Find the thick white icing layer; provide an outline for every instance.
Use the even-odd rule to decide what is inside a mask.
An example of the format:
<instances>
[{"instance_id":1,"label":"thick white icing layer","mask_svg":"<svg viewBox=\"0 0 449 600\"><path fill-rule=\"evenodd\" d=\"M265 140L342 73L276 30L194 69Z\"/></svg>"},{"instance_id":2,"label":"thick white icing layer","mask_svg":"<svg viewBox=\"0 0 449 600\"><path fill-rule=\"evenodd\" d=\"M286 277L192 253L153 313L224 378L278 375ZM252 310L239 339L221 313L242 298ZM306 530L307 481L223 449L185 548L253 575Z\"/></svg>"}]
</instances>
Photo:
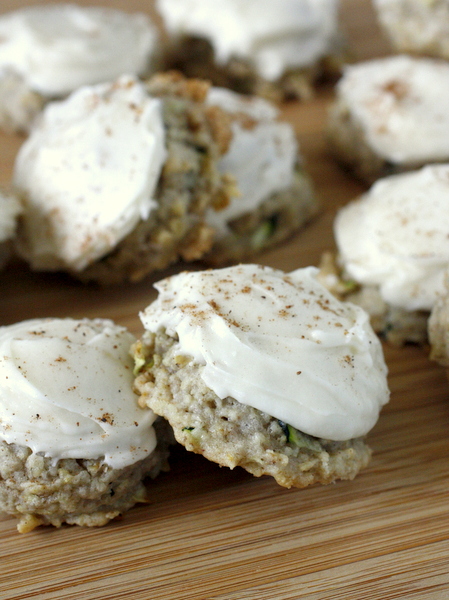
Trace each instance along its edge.
<instances>
[{"instance_id":1,"label":"thick white icing layer","mask_svg":"<svg viewBox=\"0 0 449 600\"><path fill-rule=\"evenodd\" d=\"M104 458L104 462L114 468L122 468L148 456L156 447L156 437L152 424L156 417L152 411L139 408L133 389L133 364L128 352L135 338L126 330L109 320L35 319L0 328L0 438L7 442L29 447L35 453L57 460L65 458L86 459Z\"/></svg>"},{"instance_id":2,"label":"thick white icing layer","mask_svg":"<svg viewBox=\"0 0 449 600\"><path fill-rule=\"evenodd\" d=\"M336 440L346 440L366 434L375 424L381 407L388 401L387 372L380 343L371 328L367 314L361 309L349 303L343 304L333 297L316 279L317 269L310 267L285 274L281 271L255 265L242 265L223 269L179 274L155 284L160 296L140 316L146 330L153 332L165 327L169 335L179 337L180 353L191 356L201 366L201 379L221 398L229 396L269 414L310 435Z\"/></svg>"},{"instance_id":3,"label":"thick white icing layer","mask_svg":"<svg viewBox=\"0 0 449 600\"><path fill-rule=\"evenodd\" d=\"M400 55L364 62L347 67L337 87L337 95L347 107L349 112L365 134L368 143L378 155L396 164L411 164L446 160L449 156L449 113L447 109L449 105L449 65L441 61Z\"/></svg>"},{"instance_id":4,"label":"thick white icing layer","mask_svg":"<svg viewBox=\"0 0 449 600\"><path fill-rule=\"evenodd\" d=\"M131 14L105 7L83 7L72 4L57 4L28 7L7 13L0 17L0 67L8 68L22 76L31 89L49 97L64 95L83 85L88 85L112 80L124 73L141 74L146 70L157 39L156 29L148 17L142 13Z\"/></svg>"},{"instance_id":5,"label":"thick white icing layer","mask_svg":"<svg viewBox=\"0 0 449 600\"><path fill-rule=\"evenodd\" d=\"M233 136L228 150L218 163L219 170L234 177L238 194L231 198L229 205L222 210L216 211L210 210L207 215L207 220L216 229L218 236L227 234L227 222L255 210L273 194L291 186L293 181L293 175L298 153L298 147L294 131L291 125L277 120L278 112L274 106L263 99L246 97L222 88L210 88L207 100L207 104L219 106L233 115L232 130Z\"/></svg>"},{"instance_id":6,"label":"thick white icing layer","mask_svg":"<svg viewBox=\"0 0 449 600\"><path fill-rule=\"evenodd\" d=\"M370 190L359 199L342 208L336 217L334 231L341 262L350 277L363 284L377 285L384 300L393 305L409 310L430 310L435 302L438 295L444 291L444 281L449 264L449 164L427 166L417 171L384 178L375 183Z\"/></svg>"},{"instance_id":7,"label":"thick white icing layer","mask_svg":"<svg viewBox=\"0 0 449 600\"><path fill-rule=\"evenodd\" d=\"M166 156L165 137L161 101L148 95L144 84L128 76L123 76L114 83L81 88L65 100L48 104L40 120L20 149L15 163L14 184L17 192L24 200L24 214L21 241L21 252L34 268L43 269L67 268L79 271L111 251L136 225L140 219L146 219L158 203L153 197Z\"/></svg>"},{"instance_id":8,"label":"thick white icing layer","mask_svg":"<svg viewBox=\"0 0 449 600\"><path fill-rule=\"evenodd\" d=\"M337 0L331 0L236 0L158 0L157 5L168 31L173 35L185 34L203 37L210 41L214 49L216 59L219 64L225 64L232 56L250 60L261 76L269 80L277 80L287 69L307 67L314 64L324 56L328 54L335 41L337 27Z\"/></svg>"}]
</instances>

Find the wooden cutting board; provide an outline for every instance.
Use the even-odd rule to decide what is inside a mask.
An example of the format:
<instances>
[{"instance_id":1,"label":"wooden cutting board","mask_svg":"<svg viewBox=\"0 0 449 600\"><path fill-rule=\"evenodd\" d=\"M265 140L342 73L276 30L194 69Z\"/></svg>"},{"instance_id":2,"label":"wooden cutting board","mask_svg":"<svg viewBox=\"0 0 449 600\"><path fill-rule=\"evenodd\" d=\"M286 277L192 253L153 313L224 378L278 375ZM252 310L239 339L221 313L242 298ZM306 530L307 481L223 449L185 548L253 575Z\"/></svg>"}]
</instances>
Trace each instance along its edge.
<instances>
[{"instance_id":1,"label":"wooden cutting board","mask_svg":"<svg viewBox=\"0 0 449 600\"><path fill-rule=\"evenodd\" d=\"M133 509L122 519L97 530L74 527L42 528L25 535L18 535L14 518L0 517L0 598L4 600L28 599L89 600L206 600L338 600L449 599L449 532L447 463L449 451L449 388L444 372L428 360L426 348L408 347L402 349L384 348L390 371L391 400L369 438L374 452L372 463L355 481L301 490L279 488L270 478L255 479L242 470L223 469L179 448L172 455L172 471L153 481L151 503ZM140 284L103 290L84 286L63 276L34 274L21 265L0 274L0 324L41 316L110 317L140 335L138 313L155 297L151 284L163 274ZM293 123L324 207L321 216L304 232L284 246L260 256L259 262L286 270L317 263L322 251L333 247L331 226L336 209L363 189L339 169L328 156L322 133L327 106L333 90L324 88L310 104L290 103L284 110L285 118ZM367 0L343 0L343 20L355 58L359 60L388 53L388 45L380 34ZM1 182L8 183L20 138L1 135ZM118 0L106 4L133 10L146 8L147 2ZM1 1L0 11L33 2Z\"/></svg>"}]
</instances>

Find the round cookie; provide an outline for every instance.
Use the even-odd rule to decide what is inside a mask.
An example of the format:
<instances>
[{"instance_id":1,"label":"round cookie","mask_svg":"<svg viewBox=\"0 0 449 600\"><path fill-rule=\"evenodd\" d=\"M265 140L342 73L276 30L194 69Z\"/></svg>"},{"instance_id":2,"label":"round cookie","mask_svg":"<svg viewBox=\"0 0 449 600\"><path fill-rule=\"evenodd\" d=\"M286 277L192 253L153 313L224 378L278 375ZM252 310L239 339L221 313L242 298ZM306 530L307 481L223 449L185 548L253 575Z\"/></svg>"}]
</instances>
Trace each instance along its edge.
<instances>
[{"instance_id":1,"label":"round cookie","mask_svg":"<svg viewBox=\"0 0 449 600\"><path fill-rule=\"evenodd\" d=\"M156 415L150 410L140 408L132 388L133 376L129 348L134 339L128 331L108 320L37 319L0 327L0 403L2 416L0 422L0 510L19 518L18 531L26 532L40 525L59 526L64 523L99 527L148 497L143 480L146 476L154 477L166 467L167 445L163 427L157 440L155 428Z\"/></svg>"},{"instance_id":2,"label":"round cookie","mask_svg":"<svg viewBox=\"0 0 449 600\"><path fill-rule=\"evenodd\" d=\"M449 263L449 246L447 234L449 226L449 164L427 166L419 170L383 178L374 184L367 193L340 209L334 223L334 232L338 253L336 264L328 263L321 270L322 281L331 289L341 296L364 307L370 315L373 327L390 341L399 344L407 341L421 343L427 340L427 319L437 299L445 290L445 278Z\"/></svg>"},{"instance_id":3,"label":"round cookie","mask_svg":"<svg viewBox=\"0 0 449 600\"><path fill-rule=\"evenodd\" d=\"M179 274L155 284L160 297L140 314L146 332L134 349L137 372L136 389L141 396L140 402L168 420L178 441L188 449L229 468L241 466L255 475L272 475L280 485L303 487L317 482L325 484L340 479L351 479L369 462L370 450L364 438L375 423L382 405L388 401L387 372L380 344L370 326L367 314L360 307L339 302L316 280L316 268L300 269L289 274L256 265L241 265L223 269Z\"/></svg>"},{"instance_id":4,"label":"round cookie","mask_svg":"<svg viewBox=\"0 0 449 600\"><path fill-rule=\"evenodd\" d=\"M326 133L330 148L338 161L361 179L370 184L379 178L418 168L430 163L445 162L449 161L449 119L446 107L449 102L449 64L435 59L398 55L360 62L346 67L336 87L336 99L330 106Z\"/></svg>"},{"instance_id":5,"label":"round cookie","mask_svg":"<svg viewBox=\"0 0 449 600\"><path fill-rule=\"evenodd\" d=\"M155 76L147 84L126 75L114 82L81 88L63 101L48 104L40 120L20 149L15 163L14 191L23 202L24 210L18 237L18 251L34 270L65 271L84 281L96 281L105 284L139 280L155 270L163 269L180 258L187 261L200 258L211 246L215 232L204 221L205 210L225 194L223 179L217 168L217 162L231 135L219 109L211 112L204 102L209 84L172 75Z\"/></svg>"}]
</instances>

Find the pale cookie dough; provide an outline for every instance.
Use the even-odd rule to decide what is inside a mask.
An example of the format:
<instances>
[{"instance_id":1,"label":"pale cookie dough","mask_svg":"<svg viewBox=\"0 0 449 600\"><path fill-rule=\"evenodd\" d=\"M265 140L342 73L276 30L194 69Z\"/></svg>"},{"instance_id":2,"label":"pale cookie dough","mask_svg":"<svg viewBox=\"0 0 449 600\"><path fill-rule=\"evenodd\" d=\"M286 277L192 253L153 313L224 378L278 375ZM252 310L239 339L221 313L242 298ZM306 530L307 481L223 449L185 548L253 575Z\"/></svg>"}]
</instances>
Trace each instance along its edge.
<instances>
[{"instance_id":1,"label":"pale cookie dough","mask_svg":"<svg viewBox=\"0 0 449 600\"><path fill-rule=\"evenodd\" d=\"M0 191L0 269L6 265L13 251L13 243L16 235L18 219L22 211L22 207L16 197L1 190Z\"/></svg>"},{"instance_id":2,"label":"pale cookie dough","mask_svg":"<svg viewBox=\"0 0 449 600\"><path fill-rule=\"evenodd\" d=\"M380 409L388 400L387 372L380 343L371 328L367 314L359 307L336 300L316 279L317 269L312 267L288 273L254 265L242 265L223 269L179 274L155 284L160 296L140 314L146 332L134 348L137 376L135 383L141 402L169 421L177 440L189 450L229 468L241 466L256 476L272 475L280 485L303 487L315 483L327 484L339 479L351 479L369 462L370 452L364 438L377 421Z\"/></svg>"},{"instance_id":3,"label":"pale cookie dough","mask_svg":"<svg viewBox=\"0 0 449 600\"><path fill-rule=\"evenodd\" d=\"M439 297L432 310L428 323L428 333L430 348L430 358L445 367L449 377L449 295L448 291L449 275L449 270L448 268L445 293Z\"/></svg>"}]
</instances>

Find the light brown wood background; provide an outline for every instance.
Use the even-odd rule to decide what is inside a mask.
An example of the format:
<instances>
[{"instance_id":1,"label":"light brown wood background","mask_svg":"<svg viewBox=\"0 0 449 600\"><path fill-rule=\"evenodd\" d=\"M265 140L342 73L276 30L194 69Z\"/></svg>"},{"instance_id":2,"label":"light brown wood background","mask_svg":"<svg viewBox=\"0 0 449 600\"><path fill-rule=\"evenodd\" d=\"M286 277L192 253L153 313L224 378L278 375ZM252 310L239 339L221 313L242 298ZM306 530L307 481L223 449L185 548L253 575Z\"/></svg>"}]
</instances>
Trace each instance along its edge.
<instances>
[{"instance_id":1,"label":"light brown wood background","mask_svg":"<svg viewBox=\"0 0 449 600\"><path fill-rule=\"evenodd\" d=\"M4 600L28 599L89 600L206 600L340 600L449 599L449 517L448 513L449 389L444 372L428 360L425 348L408 347L401 349L384 348L390 371L391 400L369 438L374 452L372 463L355 481L303 490L282 490L270 478L255 479L241 470L226 470L177 448L172 457L172 471L152 482L152 503L132 509L125 518L100 529L42 528L25 535L17 534L15 519L0 517L0 598ZM34 274L18 263L0 275L0 325L38 316L111 317L140 335L141 329L137 314L155 297L151 284L163 274L138 285L106 289L85 287L63 276ZM290 104L284 108L284 117L293 123L324 208L321 215L307 230L280 248L260 256L259 262L286 270L317 263L322 251L333 247L332 222L336 209L359 193L363 188L337 168L327 153L322 131L327 106L333 90L325 89L310 104ZM387 54L389 47L379 32L368 0L343 0L342 19L356 60ZM20 139L4 135L0 137L1 159L0 181L7 185ZM144 0L118 0L103 3L131 10L150 8ZM0 11L35 2L1 0Z\"/></svg>"}]
</instances>

